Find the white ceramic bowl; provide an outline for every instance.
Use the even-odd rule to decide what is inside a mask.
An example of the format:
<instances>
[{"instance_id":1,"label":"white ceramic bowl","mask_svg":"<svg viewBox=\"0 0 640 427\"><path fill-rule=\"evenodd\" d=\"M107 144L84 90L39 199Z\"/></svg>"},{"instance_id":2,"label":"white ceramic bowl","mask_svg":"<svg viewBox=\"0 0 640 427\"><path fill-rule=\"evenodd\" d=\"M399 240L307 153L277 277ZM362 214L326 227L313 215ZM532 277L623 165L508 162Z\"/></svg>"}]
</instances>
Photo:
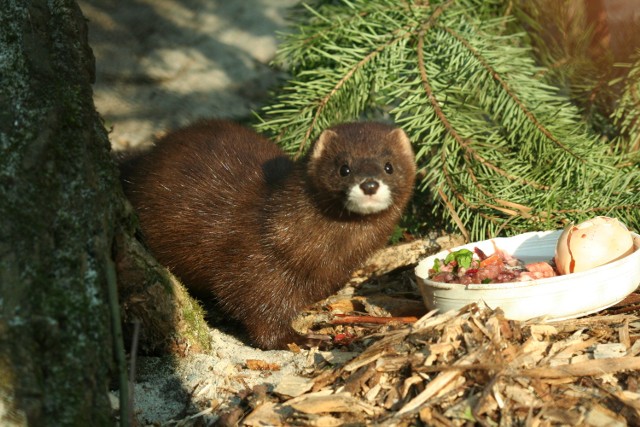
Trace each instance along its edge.
<instances>
[{"instance_id":1,"label":"white ceramic bowl","mask_svg":"<svg viewBox=\"0 0 640 427\"><path fill-rule=\"evenodd\" d=\"M471 250L477 247L489 255L495 252L495 246L526 263L551 260L554 256L556 242L563 230L556 231L532 232L508 238L497 238L473 243L443 251L420 261L415 270L418 285L428 309L437 309L442 312L459 309L472 302L483 303L493 309L500 307L507 318L515 320L527 320L543 316L549 321L573 318L593 313L608 307L622 300L640 285L640 235L633 233L635 251L626 257L611 263L582 272L531 281L494 284L472 284L468 285L434 282L428 279L428 270L433 267L435 258L445 258L448 253L464 248Z\"/></svg>"}]
</instances>

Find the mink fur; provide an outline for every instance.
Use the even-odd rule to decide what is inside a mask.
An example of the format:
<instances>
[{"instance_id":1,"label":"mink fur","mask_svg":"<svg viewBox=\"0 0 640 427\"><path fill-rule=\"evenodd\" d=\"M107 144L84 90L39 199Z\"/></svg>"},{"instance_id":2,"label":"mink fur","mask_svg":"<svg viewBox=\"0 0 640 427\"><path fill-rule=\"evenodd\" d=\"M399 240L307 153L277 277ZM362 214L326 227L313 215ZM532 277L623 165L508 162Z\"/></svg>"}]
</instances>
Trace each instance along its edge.
<instances>
[{"instance_id":1,"label":"mink fur","mask_svg":"<svg viewBox=\"0 0 640 427\"><path fill-rule=\"evenodd\" d=\"M411 144L403 131L389 125L371 122L342 124L324 131L302 160L294 162L275 144L249 129L227 121L208 120L169 133L148 152L124 164L122 168L123 187L139 216L145 241L158 260L180 278L187 287L199 294L211 294L222 309L245 327L253 344L264 349L281 348L302 338L291 328L291 321L301 309L334 293L347 283L351 275L372 253L386 244L412 193L416 168Z\"/></svg>"}]
</instances>

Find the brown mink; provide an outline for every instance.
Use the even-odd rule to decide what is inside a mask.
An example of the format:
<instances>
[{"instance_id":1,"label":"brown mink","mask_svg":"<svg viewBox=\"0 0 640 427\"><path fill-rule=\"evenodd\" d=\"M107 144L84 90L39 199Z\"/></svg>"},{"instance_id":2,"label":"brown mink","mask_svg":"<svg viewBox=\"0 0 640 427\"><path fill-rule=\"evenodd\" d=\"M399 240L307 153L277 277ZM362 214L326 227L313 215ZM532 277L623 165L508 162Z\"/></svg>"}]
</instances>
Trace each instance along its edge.
<instances>
[{"instance_id":1,"label":"brown mink","mask_svg":"<svg viewBox=\"0 0 640 427\"><path fill-rule=\"evenodd\" d=\"M244 325L253 344L264 349L283 348L289 343L302 341L291 326L291 321L301 309L330 295L346 284L352 271L359 266L376 250L385 245L412 193L416 168L411 144L403 130L384 124L371 122L342 124L323 131L303 160L294 162L275 144L249 129L227 121L210 120L197 123L168 134L148 152L122 167L124 190L138 213L145 240L156 257L195 292L212 294L219 305L227 314Z\"/></svg>"}]
</instances>

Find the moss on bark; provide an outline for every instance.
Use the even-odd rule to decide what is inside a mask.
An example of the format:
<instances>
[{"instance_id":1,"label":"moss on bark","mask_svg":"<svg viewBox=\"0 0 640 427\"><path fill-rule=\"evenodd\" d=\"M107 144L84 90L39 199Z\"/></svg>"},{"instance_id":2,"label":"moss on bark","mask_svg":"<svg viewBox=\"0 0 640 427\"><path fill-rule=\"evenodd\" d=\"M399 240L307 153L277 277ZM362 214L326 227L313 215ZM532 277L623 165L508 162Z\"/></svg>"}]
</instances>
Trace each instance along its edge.
<instances>
[{"instance_id":1,"label":"moss on bark","mask_svg":"<svg viewBox=\"0 0 640 427\"><path fill-rule=\"evenodd\" d=\"M172 353L178 356L191 352L204 352L211 349L211 340L208 326L205 322L203 308L186 291L182 284L153 258L135 237L133 232L121 234L116 240L116 264L120 285L120 299L123 310L123 323L125 327L125 336L132 337L134 321L141 322L139 348L144 354Z\"/></svg>"}]
</instances>

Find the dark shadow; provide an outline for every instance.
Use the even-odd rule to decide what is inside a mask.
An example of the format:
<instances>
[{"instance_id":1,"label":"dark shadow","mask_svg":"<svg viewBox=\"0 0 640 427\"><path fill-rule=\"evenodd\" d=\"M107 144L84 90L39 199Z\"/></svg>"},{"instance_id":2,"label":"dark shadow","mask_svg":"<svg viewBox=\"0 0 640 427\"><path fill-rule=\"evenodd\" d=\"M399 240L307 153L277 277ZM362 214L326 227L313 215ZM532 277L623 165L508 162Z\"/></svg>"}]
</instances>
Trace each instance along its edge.
<instances>
[{"instance_id":1,"label":"dark shadow","mask_svg":"<svg viewBox=\"0 0 640 427\"><path fill-rule=\"evenodd\" d=\"M288 176L292 169L294 163L289 157L285 156L281 156L273 159L269 161L262 165L263 173L265 177L266 182L273 186L277 186L282 180Z\"/></svg>"}]
</instances>

